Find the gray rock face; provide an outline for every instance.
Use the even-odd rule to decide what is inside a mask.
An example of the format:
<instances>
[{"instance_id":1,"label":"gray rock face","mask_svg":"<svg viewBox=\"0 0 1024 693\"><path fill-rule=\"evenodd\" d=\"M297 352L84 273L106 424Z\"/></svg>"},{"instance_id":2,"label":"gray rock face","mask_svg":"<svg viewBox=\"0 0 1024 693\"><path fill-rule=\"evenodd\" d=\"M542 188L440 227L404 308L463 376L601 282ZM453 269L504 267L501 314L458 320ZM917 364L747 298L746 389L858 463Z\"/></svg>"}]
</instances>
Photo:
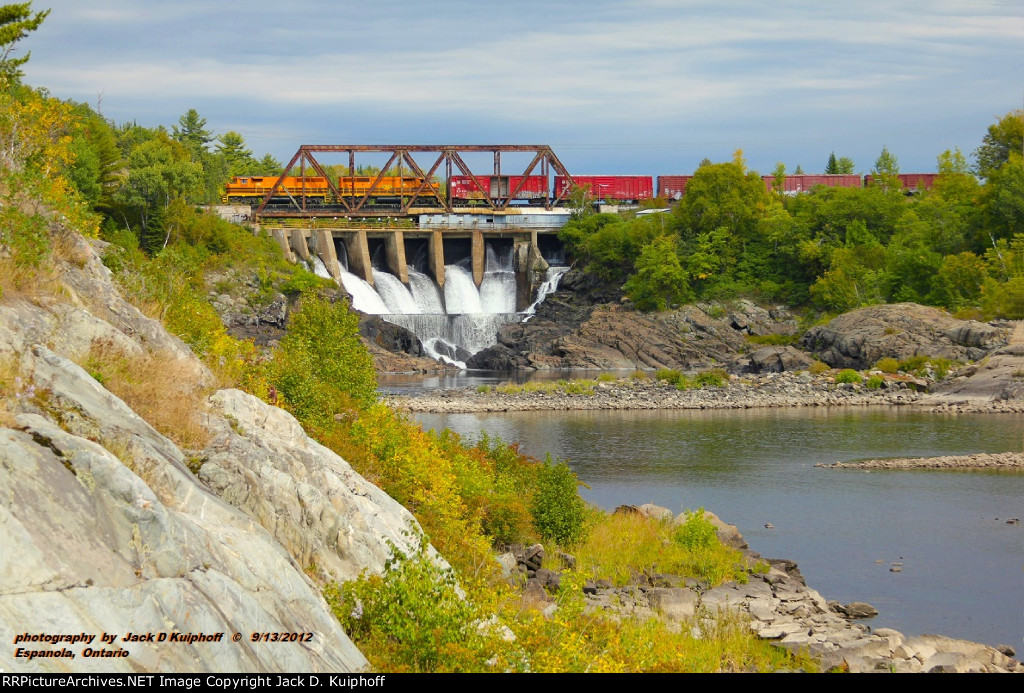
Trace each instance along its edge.
<instances>
[{"instance_id":1,"label":"gray rock face","mask_svg":"<svg viewBox=\"0 0 1024 693\"><path fill-rule=\"evenodd\" d=\"M815 327L807 331L801 340L801 347L815 354L824 362L835 368L868 368L884 357L902 359L919 355L945 358L961 361L981 359L989 350L1007 343L1010 330L973 321L957 320L941 310L910 303L864 307L837 317L826 325Z\"/></svg>"},{"instance_id":2,"label":"gray rock face","mask_svg":"<svg viewBox=\"0 0 1024 693\"><path fill-rule=\"evenodd\" d=\"M19 365L24 384L0 403L0 522L0 642L0 671L344 672L362 670L368 663L340 628L306 569L316 563L319 579L346 579L365 569L380 570L391 539L401 545L413 518L390 498L355 474L343 460L309 440L291 416L237 391L218 392L206 420L215 437L206 452L205 482L190 471L201 458L191 458L67 357L81 357L97 345L137 356L154 351L175 355L192 383L212 383L212 376L183 343L123 300L90 246L77 237L77 259L55 269L65 288L27 302L7 297L0 307L0 357ZM64 647L75 658L16 658L17 649L53 651L63 647L38 642L14 645L15 635L76 635L92 636L93 641ZM253 633L305 633L295 642L253 642ZM127 658L87 658L85 647L127 651ZM121 635L166 633L168 642L122 642ZM175 637L209 635L209 642L174 643ZM117 635L112 645L100 644L100 634Z\"/></svg>"},{"instance_id":3,"label":"gray rock face","mask_svg":"<svg viewBox=\"0 0 1024 693\"><path fill-rule=\"evenodd\" d=\"M791 334L797 329L796 320L783 308L765 310L748 301L737 301L728 309L720 305L703 304L683 306L677 310L644 314L617 303L597 305L590 301L597 295L576 290L571 271L563 279L558 292L547 298L530 322L505 325L499 331L497 344L476 354L466 363L473 368L509 369L593 368L614 369L700 368L732 361L735 354L747 346L746 335Z\"/></svg>"},{"instance_id":4,"label":"gray rock face","mask_svg":"<svg viewBox=\"0 0 1024 693\"><path fill-rule=\"evenodd\" d=\"M936 385L932 396L925 402L929 404L952 403L981 403L999 400L1018 400L1024 398L1024 344L1011 344L996 350L979 363L968 366L953 374L953 377Z\"/></svg>"},{"instance_id":5,"label":"gray rock face","mask_svg":"<svg viewBox=\"0 0 1024 693\"><path fill-rule=\"evenodd\" d=\"M142 477L135 472L131 444L116 446L125 461L100 444L69 433L36 414L18 415L19 430L0 429L0 486L5 489L0 506L0 639L12 644L16 634L77 634L118 634L118 640L105 649L128 651L128 658L87 659L83 645L68 646L75 659L15 659L16 647L0 648L0 667L7 671L353 671L367 664L328 612L318 593L279 544L246 516L217 499L197 482L178 477L180 459L164 461L171 466ZM217 641L190 644L124 643L119 636L146 632L221 635ZM251 632L311 632L309 644L252 643ZM132 441L159 450L163 441ZM58 647L28 645L31 650L52 650ZM235 632L244 634L240 642L231 641ZM97 641L90 648L104 649Z\"/></svg>"},{"instance_id":6,"label":"gray rock face","mask_svg":"<svg viewBox=\"0 0 1024 693\"><path fill-rule=\"evenodd\" d=\"M216 434L202 454L204 461L198 475L218 496L246 513L272 533L303 567L314 566L323 579L343 581L357 578L362 570L380 573L389 554L388 541L411 553L415 548L409 537L419 526L407 510L352 470L345 460L309 438L293 416L239 390L222 390L211 396L212 410L208 427Z\"/></svg>"}]
</instances>

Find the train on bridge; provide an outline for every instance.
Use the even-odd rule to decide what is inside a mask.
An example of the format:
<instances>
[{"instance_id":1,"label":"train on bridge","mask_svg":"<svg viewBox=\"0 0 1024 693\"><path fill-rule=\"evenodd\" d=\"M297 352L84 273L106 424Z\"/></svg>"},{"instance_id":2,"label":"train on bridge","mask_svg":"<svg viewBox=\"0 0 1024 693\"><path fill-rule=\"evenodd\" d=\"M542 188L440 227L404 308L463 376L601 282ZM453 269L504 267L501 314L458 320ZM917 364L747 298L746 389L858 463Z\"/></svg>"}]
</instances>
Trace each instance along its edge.
<instances>
[{"instance_id":1,"label":"train on bridge","mask_svg":"<svg viewBox=\"0 0 1024 693\"><path fill-rule=\"evenodd\" d=\"M448 198L455 206L470 206L490 200L503 199L522 205L539 204L555 199L566 200L573 185L586 189L594 200L611 202L636 203L657 197L669 202L681 199L693 175L661 175L656 177L632 175L556 175L551 179L540 175L521 176L477 175L452 175L447 186ZM266 200L271 204L282 204L300 198L313 205L331 205L343 198L350 201L370 197L372 204L395 204L409 198L428 197L436 199L444 194L444 186L436 181L427 181L420 176L340 176L332 187L323 176L237 176L226 184L222 202L232 204L258 204ZM786 175L780 188L785 195L807 192L817 186L855 188L871 186L873 179L872 175ZM899 174L898 178L904 190L911 194L932 188L938 173ZM763 176L766 188L771 191L775 186L774 176Z\"/></svg>"}]
</instances>

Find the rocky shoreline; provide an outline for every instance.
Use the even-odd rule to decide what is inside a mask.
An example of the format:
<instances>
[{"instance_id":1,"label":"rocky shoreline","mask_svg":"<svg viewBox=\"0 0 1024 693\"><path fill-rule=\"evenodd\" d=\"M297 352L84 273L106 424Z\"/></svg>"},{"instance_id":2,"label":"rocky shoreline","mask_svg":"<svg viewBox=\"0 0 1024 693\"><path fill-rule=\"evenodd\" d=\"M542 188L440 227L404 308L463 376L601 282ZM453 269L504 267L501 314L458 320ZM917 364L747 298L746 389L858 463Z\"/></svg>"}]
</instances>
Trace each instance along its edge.
<instances>
[{"instance_id":1,"label":"rocky shoreline","mask_svg":"<svg viewBox=\"0 0 1024 693\"><path fill-rule=\"evenodd\" d=\"M887 379L884 387L873 389L850 383L835 383L834 375L813 376L809 373L782 372L730 378L724 387L706 386L698 389L680 390L668 382L649 379L623 378L608 382L570 381L560 386L554 383L517 388L467 388L427 391L387 398L387 403L395 408L412 412L453 413L567 410L733 409L840 406L903 406L923 403L929 383L918 378Z\"/></svg>"},{"instance_id":2,"label":"rocky shoreline","mask_svg":"<svg viewBox=\"0 0 1024 693\"><path fill-rule=\"evenodd\" d=\"M1003 453L983 453L961 456L943 456L924 458L907 458L877 459L858 462L840 463L817 463L815 467L838 469L952 469L1024 470L1024 452L1005 452Z\"/></svg>"},{"instance_id":3,"label":"rocky shoreline","mask_svg":"<svg viewBox=\"0 0 1024 693\"><path fill-rule=\"evenodd\" d=\"M795 562L783 559L766 559L750 549L737 528L706 512L706 516L716 527L719 540L741 551L749 567L761 566L748 572L747 582L729 582L713 588L692 579L666 574L642 574L621 588L606 580L588 582L583 588L588 609L629 618L660 618L681 628L689 627L696 636L716 619L735 617L747 620L750 628L758 637L795 652L806 651L825 671L921 673L1019 673L1023 671L1011 647L1003 645L996 647L938 635L907 636L891 628L872 629L865 621L879 613L870 605L859 601L848 604L825 600L819 592L808 587ZM523 592L548 603L545 612L558 610L547 592L559 590L559 573L544 567L546 559L543 548L538 544L499 557L510 578L523 580ZM685 513L675 517L669 509L648 504L641 506L621 506L615 512L628 512L675 523L685 522ZM573 559L563 554L560 562Z\"/></svg>"}]
</instances>

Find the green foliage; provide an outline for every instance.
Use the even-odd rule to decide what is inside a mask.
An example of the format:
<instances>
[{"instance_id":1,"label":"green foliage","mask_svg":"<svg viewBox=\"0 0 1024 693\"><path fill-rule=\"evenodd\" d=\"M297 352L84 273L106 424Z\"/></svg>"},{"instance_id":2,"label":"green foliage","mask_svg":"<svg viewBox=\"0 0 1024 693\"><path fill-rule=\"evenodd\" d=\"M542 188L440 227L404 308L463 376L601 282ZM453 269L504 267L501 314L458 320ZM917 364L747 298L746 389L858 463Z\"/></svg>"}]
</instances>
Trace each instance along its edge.
<instances>
[{"instance_id":1,"label":"green foliage","mask_svg":"<svg viewBox=\"0 0 1024 693\"><path fill-rule=\"evenodd\" d=\"M710 548L718 542L715 526L705 517L704 509L700 508L695 512L689 510L685 511L685 521L676 528L673 537L674 541L684 548L692 550Z\"/></svg>"},{"instance_id":2,"label":"green foliage","mask_svg":"<svg viewBox=\"0 0 1024 693\"><path fill-rule=\"evenodd\" d=\"M883 386L885 382L885 377L878 375L873 375L868 378L865 384L866 388L871 389L879 389Z\"/></svg>"},{"instance_id":3,"label":"green foliage","mask_svg":"<svg viewBox=\"0 0 1024 693\"><path fill-rule=\"evenodd\" d=\"M287 406L303 422L317 426L327 425L349 403L360 408L370 407L376 400L376 378L371 358L358 336L358 317L348 311L347 302L333 304L314 295L305 295L299 310L292 313L287 332L268 367L267 378Z\"/></svg>"},{"instance_id":4,"label":"green foliage","mask_svg":"<svg viewBox=\"0 0 1024 693\"><path fill-rule=\"evenodd\" d=\"M809 373L813 375L819 375L829 370L830 370L829 366L820 360L814 359L808 369Z\"/></svg>"},{"instance_id":5,"label":"green foliage","mask_svg":"<svg viewBox=\"0 0 1024 693\"><path fill-rule=\"evenodd\" d=\"M977 163L977 172L983 177L988 178L1008 161L1011 153L1021 153L1024 142L1024 110L1017 109L1003 116L994 124L989 127L982 143L975 152Z\"/></svg>"},{"instance_id":6,"label":"green foliage","mask_svg":"<svg viewBox=\"0 0 1024 693\"><path fill-rule=\"evenodd\" d=\"M856 370L850 369L843 369L835 377L835 382L838 384L848 383L859 384L863 382L863 378Z\"/></svg>"},{"instance_id":7,"label":"green foliage","mask_svg":"<svg viewBox=\"0 0 1024 693\"><path fill-rule=\"evenodd\" d=\"M475 605L460 595L455 577L451 570L440 567L431 555L427 539L421 535L414 553L407 554L390 542L391 553L382 576L362 576L358 580L328 587L325 592L328 603L348 635L364 651L373 654L375 668L418 673L446 671L481 671L484 667L486 639L476 626L482 615Z\"/></svg>"},{"instance_id":8,"label":"green foliage","mask_svg":"<svg viewBox=\"0 0 1024 693\"><path fill-rule=\"evenodd\" d=\"M885 373L894 374L900 370L899 363L896 359L890 357L886 357L881 359L875 364L874 368Z\"/></svg>"},{"instance_id":9,"label":"green foliage","mask_svg":"<svg viewBox=\"0 0 1024 693\"><path fill-rule=\"evenodd\" d=\"M315 292L320 289L331 288L335 286L334 282L326 278L320 277L298 265L291 277L280 285L279 290L283 293L290 295L298 295Z\"/></svg>"},{"instance_id":10,"label":"green foliage","mask_svg":"<svg viewBox=\"0 0 1024 693\"><path fill-rule=\"evenodd\" d=\"M577 492L578 478L563 461L553 465L549 456L539 474L537 490L531 502L531 510L536 528L540 535L563 546L569 546L577 543L585 536L587 509Z\"/></svg>"},{"instance_id":11,"label":"green foliage","mask_svg":"<svg viewBox=\"0 0 1024 693\"><path fill-rule=\"evenodd\" d=\"M16 43L38 28L51 11L48 9L33 15L31 11L31 2L25 3L0 5L0 80L7 79L18 80L21 75L20 67L28 61L31 54L27 53L21 58L12 58Z\"/></svg>"},{"instance_id":12,"label":"green foliage","mask_svg":"<svg viewBox=\"0 0 1024 693\"><path fill-rule=\"evenodd\" d=\"M625 284L624 289L641 311L656 311L665 310L668 305L686 302L692 298L688 274L681 264L677 253L675 240L663 235L644 247L635 266L635 271Z\"/></svg>"},{"instance_id":13,"label":"green foliage","mask_svg":"<svg viewBox=\"0 0 1024 693\"><path fill-rule=\"evenodd\" d=\"M771 334L766 335L749 335L745 336L746 341L752 344L759 345L784 346L796 344L799 339L799 335Z\"/></svg>"}]
</instances>

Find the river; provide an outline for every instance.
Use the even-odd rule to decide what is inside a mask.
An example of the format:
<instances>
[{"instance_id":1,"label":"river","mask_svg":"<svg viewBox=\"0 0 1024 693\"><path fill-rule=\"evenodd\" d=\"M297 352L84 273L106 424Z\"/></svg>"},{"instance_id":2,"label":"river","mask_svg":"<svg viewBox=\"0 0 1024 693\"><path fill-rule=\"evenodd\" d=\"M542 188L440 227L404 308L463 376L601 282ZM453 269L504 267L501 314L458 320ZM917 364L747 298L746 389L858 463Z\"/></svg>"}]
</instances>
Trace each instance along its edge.
<instances>
[{"instance_id":1,"label":"river","mask_svg":"<svg viewBox=\"0 0 1024 693\"><path fill-rule=\"evenodd\" d=\"M519 441L527 453L564 458L588 487L580 490L585 499L609 510L620 504L656 503L677 512L704 507L737 525L753 549L765 556L796 560L809 584L829 599L870 601L881 613L869 622L874 627L893 627L908 635L935 633L1024 650L1024 525L1007 524L1007 519L1024 517L1024 473L825 470L813 464L879 457L905 457L1019 450L1024 440L1024 415L938 415L898 408L870 408L713 411L648 411L530 412L499 414L417 414L425 428L450 428L474 440L483 431L508 441Z\"/></svg>"}]
</instances>

